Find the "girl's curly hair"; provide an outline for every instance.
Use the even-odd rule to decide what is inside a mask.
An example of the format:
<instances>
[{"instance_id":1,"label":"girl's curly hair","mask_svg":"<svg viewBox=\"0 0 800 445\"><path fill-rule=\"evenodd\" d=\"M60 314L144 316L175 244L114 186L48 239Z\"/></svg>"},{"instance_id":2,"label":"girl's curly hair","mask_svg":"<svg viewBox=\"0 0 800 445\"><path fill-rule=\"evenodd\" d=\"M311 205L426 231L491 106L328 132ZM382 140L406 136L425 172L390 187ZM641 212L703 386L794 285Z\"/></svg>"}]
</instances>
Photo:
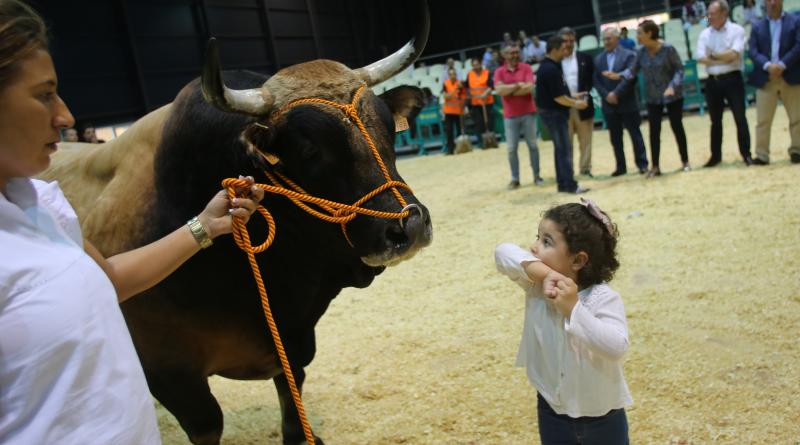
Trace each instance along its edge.
<instances>
[{"instance_id":1,"label":"girl's curly hair","mask_svg":"<svg viewBox=\"0 0 800 445\"><path fill-rule=\"evenodd\" d=\"M582 251L586 252L589 258L585 266L578 273L577 278L578 284L581 288L609 281L613 278L614 272L619 268L619 263L616 257L616 246L618 238L617 226L609 222L609 227L591 214L586 206L576 203L554 206L544 213L543 217L552 221L559 226L571 255Z\"/></svg>"}]
</instances>

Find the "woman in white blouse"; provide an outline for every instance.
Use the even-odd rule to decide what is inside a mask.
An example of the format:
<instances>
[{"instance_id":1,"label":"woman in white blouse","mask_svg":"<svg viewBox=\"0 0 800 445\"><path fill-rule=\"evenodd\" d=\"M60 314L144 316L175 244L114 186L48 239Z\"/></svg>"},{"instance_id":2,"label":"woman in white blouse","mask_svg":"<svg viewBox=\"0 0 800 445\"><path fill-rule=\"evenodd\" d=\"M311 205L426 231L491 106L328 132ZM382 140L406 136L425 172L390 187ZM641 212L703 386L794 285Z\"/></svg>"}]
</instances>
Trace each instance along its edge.
<instances>
[{"instance_id":1,"label":"woman in white blouse","mask_svg":"<svg viewBox=\"0 0 800 445\"><path fill-rule=\"evenodd\" d=\"M46 28L38 14L18 0L0 0L0 444L112 444L147 445L160 443L153 402L118 303L160 282L200 249L201 232L185 226L147 246L106 259L89 242L83 239L77 217L56 183L47 183L30 178L46 169L60 139L60 130L73 126L74 119L57 92L57 78L47 46ZM232 231L232 215L248 220L264 193L253 185L249 197L230 202L224 190L213 197L197 217L207 237L212 238Z\"/></svg>"}]
</instances>

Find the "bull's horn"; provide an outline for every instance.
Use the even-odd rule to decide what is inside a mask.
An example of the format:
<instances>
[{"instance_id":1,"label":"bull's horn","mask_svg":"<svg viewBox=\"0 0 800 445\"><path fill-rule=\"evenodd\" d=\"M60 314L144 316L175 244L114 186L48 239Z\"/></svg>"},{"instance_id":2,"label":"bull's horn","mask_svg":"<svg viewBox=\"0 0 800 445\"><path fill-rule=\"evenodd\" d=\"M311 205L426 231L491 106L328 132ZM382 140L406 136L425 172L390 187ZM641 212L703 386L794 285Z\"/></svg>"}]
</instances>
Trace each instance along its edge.
<instances>
[{"instance_id":1,"label":"bull's horn","mask_svg":"<svg viewBox=\"0 0 800 445\"><path fill-rule=\"evenodd\" d=\"M201 84L203 96L208 103L223 111L241 113L257 116L268 114L272 107L274 99L268 90L260 87L246 90L235 90L227 88L224 84L221 71L218 46L215 37L208 40L205 62L201 77Z\"/></svg>"},{"instance_id":2,"label":"bull's horn","mask_svg":"<svg viewBox=\"0 0 800 445\"><path fill-rule=\"evenodd\" d=\"M370 86L378 84L394 76L415 62L424 49L428 38L430 26L430 19L429 12L426 0L418 0L417 11L418 9L418 26L415 36L399 50L383 59L369 65L356 70L357 75Z\"/></svg>"}]
</instances>

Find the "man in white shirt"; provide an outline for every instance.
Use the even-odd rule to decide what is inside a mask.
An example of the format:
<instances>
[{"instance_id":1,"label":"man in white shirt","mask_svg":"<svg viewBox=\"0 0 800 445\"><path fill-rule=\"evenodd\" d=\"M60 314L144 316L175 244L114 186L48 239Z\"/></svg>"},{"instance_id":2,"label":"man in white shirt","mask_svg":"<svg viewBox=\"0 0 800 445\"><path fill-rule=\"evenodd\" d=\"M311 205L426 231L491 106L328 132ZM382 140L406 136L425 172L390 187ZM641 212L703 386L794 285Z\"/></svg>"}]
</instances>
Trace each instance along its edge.
<instances>
[{"instance_id":1,"label":"man in white shirt","mask_svg":"<svg viewBox=\"0 0 800 445\"><path fill-rule=\"evenodd\" d=\"M743 28L729 20L729 4L724 0L715 0L708 8L709 27L703 30L698 38L696 56L698 62L706 66L707 75L705 96L711 122L711 157L704 167L714 167L722 161L722 118L725 102L727 102L733 114L736 125L739 150L744 162L748 166L753 163L750 153L750 136L745 111L745 88L741 70L745 43L745 33Z\"/></svg>"},{"instance_id":2,"label":"man in white shirt","mask_svg":"<svg viewBox=\"0 0 800 445\"><path fill-rule=\"evenodd\" d=\"M589 177L593 177L591 170L591 149L594 119L594 108L592 98L590 93L593 87L594 61L590 55L576 50L576 32L571 28L565 27L560 30L558 34L563 40L568 54L561 62L565 80L572 97L585 98L588 104L585 110L570 109L568 125L568 136L572 147L577 146L573 143L575 134L577 133L580 153L579 168L580 174Z\"/></svg>"}]
</instances>

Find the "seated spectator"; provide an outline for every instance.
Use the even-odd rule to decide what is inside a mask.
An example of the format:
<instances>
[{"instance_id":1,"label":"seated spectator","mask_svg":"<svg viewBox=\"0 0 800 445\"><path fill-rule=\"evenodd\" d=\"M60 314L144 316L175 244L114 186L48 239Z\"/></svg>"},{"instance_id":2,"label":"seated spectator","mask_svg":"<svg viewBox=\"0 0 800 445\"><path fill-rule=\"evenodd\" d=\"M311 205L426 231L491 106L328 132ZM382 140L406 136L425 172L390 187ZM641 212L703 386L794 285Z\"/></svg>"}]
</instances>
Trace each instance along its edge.
<instances>
[{"instance_id":1,"label":"seated spectator","mask_svg":"<svg viewBox=\"0 0 800 445\"><path fill-rule=\"evenodd\" d=\"M79 142L78 133L76 129L72 127L63 130L62 134L63 136L63 141L66 142Z\"/></svg>"},{"instance_id":2,"label":"seated spectator","mask_svg":"<svg viewBox=\"0 0 800 445\"><path fill-rule=\"evenodd\" d=\"M539 63L545 58L546 54L546 43L540 40L539 36L535 35L532 38L532 63Z\"/></svg>"},{"instance_id":3,"label":"seated spectator","mask_svg":"<svg viewBox=\"0 0 800 445\"><path fill-rule=\"evenodd\" d=\"M524 30L520 30L518 35L521 42L521 53L522 61L526 63L533 63L533 44L531 39L529 38Z\"/></svg>"},{"instance_id":4,"label":"seated spectator","mask_svg":"<svg viewBox=\"0 0 800 445\"><path fill-rule=\"evenodd\" d=\"M79 133L79 138L80 142L93 143L104 143L105 141L97 138L95 126L91 123L87 122L81 126L81 130Z\"/></svg>"},{"instance_id":5,"label":"seated spectator","mask_svg":"<svg viewBox=\"0 0 800 445\"><path fill-rule=\"evenodd\" d=\"M509 46L515 46L520 47L521 45L519 41L514 39L513 39L510 32L504 32L503 35L503 43L501 47L501 49L503 49Z\"/></svg>"},{"instance_id":6,"label":"seated spectator","mask_svg":"<svg viewBox=\"0 0 800 445\"><path fill-rule=\"evenodd\" d=\"M682 9L682 19L684 23L684 28L688 30L692 25L700 23L705 27L707 23L706 19L707 11L704 0L687 0Z\"/></svg>"},{"instance_id":7,"label":"seated spectator","mask_svg":"<svg viewBox=\"0 0 800 445\"><path fill-rule=\"evenodd\" d=\"M493 50L491 47L487 47L482 57L482 64L483 66L488 68L492 58L492 54Z\"/></svg>"},{"instance_id":8,"label":"seated spectator","mask_svg":"<svg viewBox=\"0 0 800 445\"><path fill-rule=\"evenodd\" d=\"M491 58L488 64L485 64L486 69L487 69L491 72L493 72L498 68L501 66L500 57L499 51L495 49L492 50Z\"/></svg>"},{"instance_id":9,"label":"seated spectator","mask_svg":"<svg viewBox=\"0 0 800 445\"><path fill-rule=\"evenodd\" d=\"M628 37L628 30L626 27L622 27L620 31L620 46L621 46L627 49L634 50L635 48L635 42Z\"/></svg>"},{"instance_id":10,"label":"seated spectator","mask_svg":"<svg viewBox=\"0 0 800 445\"><path fill-rule=\"evenodd\" d=\"M743 5L743 21L742 26L749 24L753 25L759 19L763 16L761 9L754 0L744 0Z\"/></svg>"}]
</instances>

